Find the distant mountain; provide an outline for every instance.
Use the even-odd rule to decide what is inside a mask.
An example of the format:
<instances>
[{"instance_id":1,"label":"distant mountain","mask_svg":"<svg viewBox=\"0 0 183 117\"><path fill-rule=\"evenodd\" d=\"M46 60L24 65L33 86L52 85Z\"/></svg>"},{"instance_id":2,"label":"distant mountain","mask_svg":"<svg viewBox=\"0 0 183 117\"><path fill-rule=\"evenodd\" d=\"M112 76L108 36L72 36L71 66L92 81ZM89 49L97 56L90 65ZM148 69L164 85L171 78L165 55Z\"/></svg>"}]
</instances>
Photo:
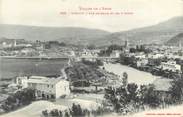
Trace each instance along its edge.
<instances>
[{"instance_id":1,"label":"distant mountain","mask_svg":"<svg viewBox=\"0 0 183 117\"><path fill-rule=\"evenodd\" d=\"M166 44L168 45L175 46L179 46L179 44L183 45L183 33L180 33L178 34L169 40L168 40Z\"/></svg>"},{"instance_id":2,"label":"distant mountain","mask_svg":"<svg viewBox=\"0 0 183 117\"><path fill-rule=\"evenodd\" d=\"M183 32L183 17L177 17L170 19L164 22L160 23L156 25L131 30L128 31L118 32L111 34L106 37L105 36L105 40L109 40L113 42L114 43L119 43L125 40L129 40L132 43L137 43L141 41L143 43L163 43L170 39L176 35L182 32Z\"/></svg>"},{"instance_id":3,"label":"distant mountain","mask_svg":"<svg viewBox=\"0 0 183 117\"><path fill-rule=\"evenodd\" d=\"M93 43L97 43L96 41L92 41L98 39L106 35L110 34L109 32L102 30L96 29L92 29L73 27L43 27L31 26L13 25L1 24L0 27L0 38L18 39L33 40L39 40L44 41L57 40L61 42L65 42L75 44L82 44Z\"/></svg>"},{"instance_id":4,"label":"distant mountain","mask_svg":"<svg viewBox=\"0 0 183 117\"><path fill-rule=\"evenodd\" d=\"M141 41L143 43L164 43L166 42L176 35L183 32L183 17L175 17L159 24L142 28L134 29L132 30L119 32L111 33L103 30L95 29L80 28L74 27L43 27L31 26L11 25L0 25L0 38L2 37L15 39L36 40L46 41L51 40L57 40L61 42L64 42L74 44L89 44L104 45L108 45L112 43L115 44L123 44L125 40L127 40L131 43L135 43L136 44Z\"/></svg>"}]
</instances>

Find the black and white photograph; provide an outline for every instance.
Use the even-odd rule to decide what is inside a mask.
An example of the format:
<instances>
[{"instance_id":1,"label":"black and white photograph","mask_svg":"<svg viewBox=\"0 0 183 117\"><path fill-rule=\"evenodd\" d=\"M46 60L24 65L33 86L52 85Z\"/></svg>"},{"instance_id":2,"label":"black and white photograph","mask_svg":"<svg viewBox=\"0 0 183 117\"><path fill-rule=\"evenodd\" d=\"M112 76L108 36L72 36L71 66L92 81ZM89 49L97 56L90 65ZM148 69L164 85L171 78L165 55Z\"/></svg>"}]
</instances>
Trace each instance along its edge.
<instances>
[{"instance_id":1,"label":"black and white photograph","mask_svg":"<svg viewBox=\"0 0 183 117\"><path fill-rule=\"evenodd\" d=\"M0 0L0 117L183 117L183 0Z\"/></svg>"}]
</instances>

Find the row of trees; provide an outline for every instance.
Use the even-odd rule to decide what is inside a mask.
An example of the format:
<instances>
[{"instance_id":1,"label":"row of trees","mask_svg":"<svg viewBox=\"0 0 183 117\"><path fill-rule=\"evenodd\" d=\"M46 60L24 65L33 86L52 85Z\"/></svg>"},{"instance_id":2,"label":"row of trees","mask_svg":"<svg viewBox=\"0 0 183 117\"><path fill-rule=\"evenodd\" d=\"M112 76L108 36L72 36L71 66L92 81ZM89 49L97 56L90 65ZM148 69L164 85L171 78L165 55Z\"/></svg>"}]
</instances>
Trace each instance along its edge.
<instances>
[{"instance_id":1,"label":"row of trees","mask_svg":"<svg viewBox=\"0 0 183 117\"><path fill-rule=\"evenodd\" d=\"M89 61L84 59L82 59L82 63L84 63L84 64L92 67L97 68L100 66L103 66L103 62L100 60L93 61Z\"/></svg>"},{"instance_id":2,"label":"row of trees","mask_svg":"<svg viewBox=\"0 0 183 117\"><path fill-rule=\"evenodd\" d=\"M95 110L90 109L90 110L82 108L81 107L79 104L75 104L73 103L72 107L66 110L62 110L54 109L50 111L46 110L42 111L42 115L45 117L87 117L94 116L94 117L103 115L108 113L110 111L106 110L102 109L104 108L99 107Z\"/></svg>"},{"instance_id":3,"label":"row of trees","mask_svg":"<svg viewBox=\"0 0 183 117\"><path fill-rule=\"evenodd\" d=\"M130 53L140 52L149 53L153 51L147 48L146 49L144 45L137 45L136 48L131 48L129 49Z\"/></svg>"}]
</instances>

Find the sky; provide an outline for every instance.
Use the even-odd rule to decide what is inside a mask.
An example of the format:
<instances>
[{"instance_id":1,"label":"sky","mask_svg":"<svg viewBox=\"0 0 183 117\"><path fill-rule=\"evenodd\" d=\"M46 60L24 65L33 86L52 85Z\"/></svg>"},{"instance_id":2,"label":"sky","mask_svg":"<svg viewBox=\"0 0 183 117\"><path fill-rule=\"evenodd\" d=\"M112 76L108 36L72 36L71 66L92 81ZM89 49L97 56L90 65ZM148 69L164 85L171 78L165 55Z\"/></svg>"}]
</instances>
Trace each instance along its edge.
<instances>
[{"instance_id":1,"label":"sky","mask_svg":"<svg viewBox=\"0 0 183 117\"><path fill-rule=\"evenodd\" d=\"M24 25L43 26L47 26L70 27L79 27L94 28L101 29L112 32L121 31L142 27L156 24L167 20L174 17L183 15L183 0L0 0L0 24L17 24ZM91 12L130 12L133 14L123 15L125 14L119 15L86 15L88 14L80 15L71 15L71 12L82 12L86 13ZM81 7L86 9L89 8L99 8L97 9L104 7L112 10L80 10ZM68 13L65 15L59 13L66 12Z\"/></svg>"}]
</instances>

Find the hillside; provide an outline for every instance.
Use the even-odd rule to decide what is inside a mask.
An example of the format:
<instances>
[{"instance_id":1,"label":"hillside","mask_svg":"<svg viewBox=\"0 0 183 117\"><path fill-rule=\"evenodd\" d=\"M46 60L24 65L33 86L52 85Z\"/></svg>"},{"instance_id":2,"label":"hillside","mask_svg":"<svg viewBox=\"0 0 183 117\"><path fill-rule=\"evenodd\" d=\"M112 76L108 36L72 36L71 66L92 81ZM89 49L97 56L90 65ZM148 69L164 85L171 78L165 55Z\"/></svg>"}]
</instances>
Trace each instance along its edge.
<instances>
[{"instance_id":1,"label":"hillside","mask_svg":"<svg viewBox=\"0 0 183 117\"><path fill-rule=\"evenodd\" d=\"M54 103L46 101L36 101L38 102L33 102L33 103L25 107L15 111L2 115L0 115L0 117L13 117L11 116L18 117L40 117L42 110L48 109L49 110L57 108L57 109L64 110L68 107L67 106L54 104ZM141 112L136 113L132 115L126 115L128 116L120 115L114 113L107 115L103 116L106 117L149 117L147 116L152 117L181 117L183 114L183 105L177 105L179 106L174 106L164 109L149 110ZM93 108L95 103L91 101L88 101L83 100L81 101L86 103L80 103L78 104L86 105L88 104L89 106L90 107L92 106L90 105L91 103ZM76 100L78 103L78 100L74 99L71 99L71 101L76 103ZM90 102L89 105L88 102ZM160 114L162 115L157 115Z\"/></svg>"},{"instance_id":2,"label":"hillside","mask_svg":"<svg viewBox=\"0 0 183 117\"><path fill-rule=\"evenodd\" d=\"M132 43L136 43L141 41L143 43L163 43L170 39L179 33L183 31L183 17L177 17L170 19L164 22L160 23L156 25L146 27L142 28L135 29L127 31L119 32L114 33L105 37L107 39L105 40L110 40L110 38L113 43L119 43L123 41L124 40L128 40Z\"/></svg>"},{"instance_id":3,"label":"hillside","mask_svg":"<svg viewBox=\"0 0 183 117\"><path fill-rule=\"evenodd\" d=\"M178 34L169 40L168 40L166 44L168 45L175 46L179 46L179 44L183 45L183 33L180 33Z\"/></svg>"},{"instance_id":4,"label":"hillside","mask_svg":"<svg viewBox=\"0 0 183 117\"><path fill-rule=\"evenodd\" d=\"M134 43L136 44L140 42L145 43L162 43L166 42L176 35L183 32L183 17L175 17L173 18L155 25L126 31L118 32L111 33L103 30L95 29L91 29L75 27L43 27L31 26L13 25L9 25L1 24L0 27L0 38L5 37L5 38L33 40L40 40L44 41L53 40L57 40L61 42L64 42L74 44L89 44L104 45L108 45L112 43L115 44L123 44L124 40L128 40L130 43Z\"/></svg>"},{"instance_id":5,"label":"hillside","mask_svg":"<svg viewBox=\"0 0 183 117\"><path fill-rule=\"evenodd\" d=\"M92 40L96 39L95 40L100 38L110 33L106 31L97 29L91 29L75 27L43 27L31 26L13 25L1 24L0 27L0 38L18 39L33 40L39 40L44 41L57 40L61 42L65 42L73 44L82 44L93 43L97 43L97 42Z\"/></svg>"}]
</instances>

